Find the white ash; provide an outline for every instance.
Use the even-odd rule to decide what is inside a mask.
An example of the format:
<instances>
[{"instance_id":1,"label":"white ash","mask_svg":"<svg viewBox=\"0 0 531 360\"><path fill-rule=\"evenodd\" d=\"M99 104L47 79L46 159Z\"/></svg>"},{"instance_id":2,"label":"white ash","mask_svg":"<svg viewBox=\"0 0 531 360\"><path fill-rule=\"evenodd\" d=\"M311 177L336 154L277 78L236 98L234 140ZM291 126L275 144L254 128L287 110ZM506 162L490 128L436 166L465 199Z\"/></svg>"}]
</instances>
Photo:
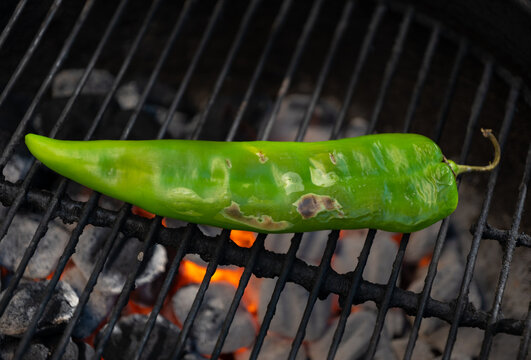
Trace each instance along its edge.
<instances>
[{"instance_id":1,"label":"white ash","mask_svg":"<svg viewBox=\"0 0 531 360\"><path fill-rule=\"evenodd\" d=\"M55 219L48 222L48 229L45 235L41 239L33 256L32 256L24 273L24 277L35 279L44 279L55 269L60 258L69 239L69 234L64 225L59 220ZM9 270L14 272L17 268L41 220L41 216L28 213L23 213L15 216L4 239L0 243L0 264Z\"/></svg>"},{"instance_id":2,"label":"white ash","mask_svg":"<svg viewBox=\"0 0 531 360\"><path fill-rule=\"evenodd\" d=\"M83 75L86 69L68 69L59 72L53 79L52 88L52 97L59 98L68 97L72 95ZM93 69L81 91L81 94L88 95L106 95L111 88L114 81L114 76L106 70L100 69Z\"/></svg>"},{"instance_id":3,"label":"white ash","mask_svg":"<svg viewBox=\"0 0 531 360\"><path fill-rule=\"evenodd\" d=\"M392 266L398 249L398 245L393 239L394 233L378 231L374 239L363 274L363 279L378 284L387 284L392 270ZM362 230L350 230L344 231L344 235L340 240L334 256L332 260L332 268L339 273L346 273L354 270L358 262L358 258L364 245L367 233L366 229Z\"/></svg>"},{"instance_id":4,"label":"white ash","mask_svg":"<svg viewBox=\"0 0 531 360\"><path fill-rule=\"evenodd\" d=\"M298 284L287 282L277 304L275 314L272 319L269 330L285 337L294 338L298 329L301 320L309 297L308 291ZM311 341L319 338L324 332L328 325L328 321L332 312L332 299L329 295L325 300L318 299L314 305L313 310L306 328L305 340ZM258 315L260 323L265 316L277 279L263 279L261 285Z\"/></svg>"},{"instance_id":5,"label":"white ash","mask_svg":"<svg viewBox=\"0 0 531 360\"><path fill-rule=\"evenodd\" d=\"M439 262L437 268L437 273L432 286L431 297L434 299L445 302L449 302L457 298L459 294L462 279L465 269L465 264L459 252L457 241L449 241L444 248ZM424 318L419 331L420 334L430 334L446 323L443 320L435 318ZM423 289L428 267L419 267L415 276L415 280L410 284L408 290L418 293ZM469 300L478 310L482 305L482 298L478 287L474 280L470 283Z\"/></svg>"},{"instance_id":6,"label":"white ash","mask_svg":"<svg viewBox=\"0 0 531 360\"><path fill-rule=\"evenodd\" d=\"M81 341L77 343L79 354L78 360L90 360L94 359L95 355L95 350L88 344L85 342Z\"/></svg>"},{"instance_id":7,"label":"white ash","mask_svg":"<svg viewBox=\"0 0 531 360\"><path fill-rule=\"evenodd\" d=\"M303 235L300 246L297 252L296 256L310 265L319 265L327 243L330 231L319 231L315 232L308 232ZM271 234L266 237L264 247L268 250L277 253L287 253L291 244L291 239L293 238L293 234Z\"/></svg>"},{"instance_id":8,"label":"white ash","mask_svg":"<svg viewBox=\"0 0 531 360\"><path fill-rule=\"evenodd\" d=\"M44 281L36 282L31 281L27 282L21 282L16 289L4 313L0 319L0 333L6 335L18 337L23 335L27 329L44 295L48 281ZM78 298L71 286L63 281L59 281L47 306L44 313L39 322L37 328L37 333L55 330L65 325L71 318L78 303ZM0 298L5 295L5 290L0 294Z\"/></svg>"},{"instance_id":9,"label":"white ash","mask_svg":"<svg viewBox=\"0 0 531 360\"><path fill-rule=\"evenodd\" d=\"M271 131L271 140L284 141L293 141L295 138L305 114L310 104L312 96L307 94L290 94L285 97L282 102L275 122ZM314 110L307 133L305 134L304 141L323 141L329 139L335 121L339 113L340 105L335 99L328 98L319 100Z\"/></svg>"},{"instance_id":10,"label":"white ash","mask_svg":"<svg viewBox=\"0 0 531 360\"><path fill-rule=\"evenodd\" d=\"M5 166L3 170L3 174L6 180L10 182L15 183L20 180L21 180L25 177L31 166L30 158L18 154L14 154Z\"/></svg>"},{"instance_id":11,"label":"white ash","mask_svg":"<svg viewBox=\"0 0 531 360\"><path fill-rule=\"evenodd\" d=\"M231 304L236 288L230 284L223 282L215 282L210 284L191 330L190 337L197 351L202 354L210 354L214 348L223 322ZM253 343L257 327L252 316L241 302L233 320L222 350L223 353L230 353L240 348L249 346ZM183 324L187 316L198 291L200 285L192 284L179 289L172 299L172 304L173 310L178 320Z\"/></svg>"},{"instance_id":12,"label":"white ash","mask_svg":"<svg viewBox=\"0 0 531 360\"><path fill-rule=\"evenodd\" d=\"M265 338L257 358L261 360L270 360L287 359L290 353L292 345L292 339L285 338L277 335L269 331ZM254 345L243 351L235 354L235 360L248 360ZM304 360L308 358L304 343L298 350L295 360Z\"/></svg>"},{"instance_id":13,"label":"white ash","mask_svg":"<svg viewBox=\"0 0 531 360\"><path fill-rule=\"evenodd\" d=\"M428 360L435 359L435 355L432 351L431 346L422 338L417 338L414 349L412 355L411 360ZM390 341L395 354L396 358L403 359L409 339L409 335L404 337Z\"/></svg>"},{"instance_id":14,"label":"white ash","mask_svg":"<svg viewBox=\"0 0 531 360\"><path fill-rule=\"evenodd\" d=\"M441 225L441 221L440 221L422 230L412 233L411 233L410 237L406 251L404 255L404 263L412 263L416 264L423 258L427 256L432 254L434 249L438 233Z\"/></svg>"},{"instance_id":15,"label":"white ash","mask_svg":"<svg viewBox=\"0 0 531 360\"><path fill-rule=\"evenodd\" d=\"M109 339L104 348L103 356L105 359L128 360L134 357L139 346L144 332L144 327L149 317L148 315L134 314L120 318L113 329ZM167 359L171 351L180 332L176 325L159 315L156 320L155 324L146 343L140 359ZM107 325L101 329L96 338L95 345L97 347L102 335L107 328ZM190 352L188 344L185 348L185 353Z\"/></svg>"},{"instance_id":16,"label":"white ash","mask_svg":"<svg viewBox=\"0 0 531 360\"><path fill-rule=\"evenodd\" d=\"M76 325L73 332L73 336L77 338L85 338L94 332L98 326L110 313L118 295L107 293L102 291L99 281L90 295L88 302L84 307L79 320ZM61 280L71 285L77 295L80 296L84 289L88 280L79 269L77 266L73 266L66 269Z\"/></svg>"},{"instance_id":17,"label":"white ash","mask_svg":"<svg viewBox=\"0 0 531 360\"><path fill-rule=\"evenodd\" d=\"M336 354L335 360L356 360L362 357L368 349L376 321L376 312L364 309L351 313L347 320L344 333ZM320 359L325 359L332 343L333 337L340 319L336 318L322 337L316 341L308 344L310 358L315 360ZM387 333L382 331L374 359L395 359Z\"/></svg>"},{"instance_id":18,"label":"white ash","mask_svg":"<svg viewBox=\"0 0 531 360\"><path fill-rule=\"evenodd\" d=\"M104 267L98 279L98 283L100 287L100 291L107 294L119 294L123 287L131 270L137 261L139 252L142 245L136 238L131 238L125 239L121 234L115 241L113 247ZM91 225L87 225L80 237L76 252L71 258L79 268L85 277L89 278L95 264L101 255L102 250L111 233L111 229L95 227ZM167 260L166 250L163 246L156 244L149 253L142 255L148 257L145 268L137 278L135 284L139 286L150 282L165 271Z\"/></svg>"},{"instance_id":19,"label":"white ash","mask_svg":"<svg viewBox=\"0 0 531 360\"><path fill-rule=\"evenodd\" d=\"M139 103L141 95L149 80L147 79L138 79L124 84L117 89L115 96L115 98L122 110L134 110ZM160 105L165 107L169 107L173 100L176 90L167 85L156 81L152 86L151 90L148 95L145 106L156 105Z\"/></svg>"},{"instance_id":20,"label":"white ash","mask_svg":"<svg viewBox=\"0 0 531 360\"><path fill-rule=\"evenodd\" d=\"M55 350L56 346L59 341L59 337L53 336L52 337L40 339L35 339L31 341L25 353L22 358L24 360L44 360L49 359ZM6 337L3 341L0 337L0 359L5 360L13 359L19 344L19 339ZM88 358L82 356L78 347L70 338L61 359L66 360L84 360Z\"/></svg>"},{"instance_id":21,"label":"white ash","mask_svg":"<svg viewBox=\"0 0 531 360\"><path fill-rule=\"evenodd\" d=\"M214 237L220 235L223 229L221 228L211 226L207 225L199 224L197 226L200 231L205 235L210 237Z\"/></svg>"},{"instance_id":22,"label":"white ash","mask_svg":"<svg viewBox=\"0 0 531 360\"><path fill-rule=\"evenodd\" d=\"M458 330L458 334L452 352L452 359L471 359L476 358L479 353L482 344L484 331L476 328L462 327ZM440 354L444 351L446 344L450 327L449 323L445 323L431 334L424 336L420 335L419 338L424 340L426 343L430 344L433 350ZM515 357L507 357L507 359L512 358L517 358Z\"/></svg>"},{"instance_id":23,"label":"white ash","mask_svg":"<svg viewBox=\"0 0 531 360\"><path fill-rule=\"evenodd\" d=\"M368 129L369 123L369 121L362 117L357 116L350 119L350 121L348 127L346 128L344 136L340 136L348 138L361 136L365 135Z\"/></svg>"}]
</instances>

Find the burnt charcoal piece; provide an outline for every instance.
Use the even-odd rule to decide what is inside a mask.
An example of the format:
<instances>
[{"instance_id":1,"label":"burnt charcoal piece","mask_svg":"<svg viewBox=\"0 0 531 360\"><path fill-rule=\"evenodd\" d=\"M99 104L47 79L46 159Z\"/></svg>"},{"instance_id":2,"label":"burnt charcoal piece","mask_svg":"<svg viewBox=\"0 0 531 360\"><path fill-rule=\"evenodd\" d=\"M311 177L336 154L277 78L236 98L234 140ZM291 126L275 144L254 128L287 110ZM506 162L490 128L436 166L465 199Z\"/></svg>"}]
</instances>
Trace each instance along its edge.
<instances>
[{"instance_id":1,"label":"burnt charcoal piece","mask_svg":"<svg viewBox=\"0 0 531 360\"><path fill-rule=\"evenodd\" d=\"M18 337L22 336L26 330L32 319L33 315L38 307L47 285L49 281L43 281L39 282L28 282L20 283L13 295L10 302L0 320L0 333L7 335ZM37 327L37 333L60 331L72 317L74 310L78 303L78 297L70 285L64 282L60 281L55 290ZM5 291L0 293L0 297L4 295Z\"/></svg>"},{"instance_id":2,"label":"burnt charcoal piece","mask_svg":"<svg viewBox=\"0 0 531 360\"><path fill-rule=\"evenodd\" d=\"M465 270L465 257L459 253L458 245L456 241L450 241L445 244L437 269L437 273L433 285L430 296L434 299L447 302L454 300L458 296L460 288L461 280ZM442 320L434 317L423 319L419 332L423 335L431 334L446 323ZM428 266L418 268L414 282L409 286L408 290L418 293L423 289ZM469 301L477 308L481 308L482 302L481 294L478 286L474 279L472 280L469 292Z\"/></svg>"},{"instance_id":3,"label":"burnt charcoal piece","mask_svg":"<svg viewBox=\"0 0 531 360\"><path fill-rule=\"evenodd\" d=\"M269 328L271 331L283 336L291 338L295 337L298 328L304 312L309 295L308 291L299 285L292 283L286 283L285 287L281 294L277 304L276 311ZM328 296L325 300L318 300L315 304L307 326L305 340L311 341L319 338L328 326L328 320L331 315L332 309L332 297ZM260 303L258 311L259 322L264 317L276 283L276 279L263 279L260 292Z\"/></svg>"},{"instance_id":4,"label":"burnt charcoal piece","mask_svg":"<svg viewBox=\"0 0 531 360\"><path fill-rule=\"evenodd\" d=\"M399 247L393 239L394 234L389 232L378 231L373 241L373 243L363 274L363 279L374 283L383 284L387 284L392 270L392 265ZM346 230L344 235L340 240L334 256L332 260L332 268L339 273L346 273L354 270L356 266L367 235L367 230Z\"/></svg>"},{"instance_id":5,"label":"burnt charcoal piece","mask_svg":"<svg viewBox=\"0 0 531 360\"><path fill-rule=\"evenodd\" d=\"M411 360L422 360L433 359L436 357L432 351L431 346L423 339L419 337L415 343L415 347L412 355ZM409 335L392 341L392 347L394 351L397 359L403 359L409 339ZM444 336L445 341L447 336ZM454 359L454 356L451 358Z\"/></svg>"},{"instance_id":6,"label":"burnt charcoal piece","mask_svg":"<svg viewBox=\"0 0 531 360\"><path fill-rule=\"evenodd\" d=\"M77 343L77 345L79 354L78 359L81 360L93 360L95 355L95 350L88 344L82 341L81 341Z\"/></svg>"},{"instance_id":7,"label":"burnt charcoal piece","mask_svg":"<svg viewBox=\"0 0 531 360\"><path fill-rule=\"evenodd\" d=\"M22 359L25 360L44 360L49 359L51 354L54 352L56 344L59 342L59 337L53 336L40 339L34 339L29 345ZM13 359L19 343L19 339L7 337L3 341L0 337L0 359L3 360ZM80 357L80 352L77 345L70 339L68 344L62 357L63 360L82 360L86 358Z\"/></svg>"},{"instance_id":8,"label":"burnt charcoal piece","mask_svg":"<svg viewBox=\"0 0 531 360\"><path fill-rule=\"evenodd\" d=\"M273 333L269 332L264 340L258 356L259 360L272 360L287 359L291 350L292 344L292 340L276 335ZM249 359L252 350L252 346L244 351L239 352L235 354L235 360L245 360ZM307 359L306 351L304 346L301 346L296 356L296 360L303 360Z\"/></svg>"},{"instance_id":9,"label":"burnt charcoal piece","mask_svg":"<svg viewBox=\"0 0 531 360\"><path fill-rule=\"evenodd\" d=\"M136 238L126 238L119 236L115 241L113 248L103 270L98 279L99 290L104 293L109 294L118 294L120 293L131 270L134 266L139 256L139 248L141 244ZM102 228L87 225L84 230L72 259L82 272L85 278L89 278L95 263L100 256L100 252L108 238L112 229ZM141 255L148 256L145 268L136 279L136 287L153 281L156 277L164 272L167 261L167 255L164 247L157 244L146 254Z\"/></svg>"},{"instance_id":10,"label":"burnt charcoal piece","mask_svg":"<svg viewBox=\"0 0 531 360\"><path fill-rule=\"evenodd\" d=\"M315 232L309 232L304 234L298 251L296 256L310 265L319 265L327 243L330 231L317 231ZM293 237L293 234L270 234L265 241L265 249L278 253L287 253L291 243L290 239Z\"/></svg>"},{"instance_id":11,"label":"burnt charcoal piece","mask_svg":"<svg viewBox=\"0 0 531 360\"><path fill-rule=\"evenodd\" d=\"M232 285L222 282L216 282L210 284L193 325L190 336L197 351L202 354L210 354L213 350L217 340L223 322L228 311L236 289ZM256 330L256 325L252 316L242 304L240 304L230 328L229 332L224 344L222 353L230 353L240 348L250 346L254 341ZM182 288L173 296L172 301L173 310L178 320L182 323L184 323L198 290L199 286L194 284Z\"/></svg>"},{"instance_id":12,"label":"burnt charcoal piece","mask_svg":"<svg viewBox=\"0 0 531 360\"><path fill-rule=\"evenodd\" d=\"M83 75L85 69L68 69L59 72L54 78L52 86L52 97L59 98L68 97L72 95ZM100 69L93 69L81 91L81 94L86 95L100 95L104 96L111 88L114 80L114 76L106 70Z\"/></svg>"},{"instance_id":13,"label":"burnt charcoal piece","mask_svg":"<svg viewBox=\"0 0 531 360\"><path fill-rule=\"evenodd\" d=\"M29 157L23 156L15 153L11 158L4 168L3 173L5 177L5 180L15 183L20 180L21 180L25 177L31 166L31 162Z\"/></svg>"},{"instance_id":14,"label":"burnt charcoal piece","mask_svg":"<svg viewBox=\"0 0 531 360\"><path fill-rule=\"evenodd\" d=\"M363 357L368 348L376 321L376 314L369 310L360 310L350 315L347 321L344 333L335 357L336 360L355 360ZM338 324L338 318L331 325L323 336L319 340L309 343L309 353L311 359L326 359L333 337ZM381 335L376 353L374 358L383 360L394 359L393 351L386 332L384 330Z\"/></svg>"},{"instance_id":15,"label":"burnt charcoal piece","mask_svg":"<svg viewBox=\"0 0 531 360\"><path fill-rule=\"evenodd\" d=\"M104 349L103 356L105 359L128 360L134 357L139 346L144 330L144 326L148 319L147 315L136 314L123 317L117 322ZM167 359L179 334L179 329L173 324L159 315L142 354L141 359ZM97 335L95 343L95 347L97 347L103 333L108 326L104 326Z\"/></svg>"},{"instance_id":16,"label":"burnt charcoal piece","mask_svg":"<svg viewBox=\"0 0 531 360\"><path fill-rule=\"evenodd\" d=\"M100 289L100 283L98 282L90 295L88 303L84 307L79 321L74 329L73 336L77 338L85 338L94 332L98 326L109 314L115 302L117 295L102 292ZM87 282L87 280L77 266L74 266L67 269L64 274L62 280L63 281L71 285L75 292L79 295L83 292Z\"/></svg>"},{"instance_id":17,"label":"burnt charcoal piece","mask_svg":"<svg viewBox=\"0 0 531 360\"><path fill-rule=\"evenodd\" d=\"M69 234L65 227L59 220L55 219L48 223L48 229L45 235L40 241L34 254L30 260L24 273L24 277L34 279L44 279L54 270L69 238ZM0 264L9 270L14 272L18 266L39 224L41 217L33 214L18 214L14 219L5 237L0 243Z\"/></svg>"}]
</instances>

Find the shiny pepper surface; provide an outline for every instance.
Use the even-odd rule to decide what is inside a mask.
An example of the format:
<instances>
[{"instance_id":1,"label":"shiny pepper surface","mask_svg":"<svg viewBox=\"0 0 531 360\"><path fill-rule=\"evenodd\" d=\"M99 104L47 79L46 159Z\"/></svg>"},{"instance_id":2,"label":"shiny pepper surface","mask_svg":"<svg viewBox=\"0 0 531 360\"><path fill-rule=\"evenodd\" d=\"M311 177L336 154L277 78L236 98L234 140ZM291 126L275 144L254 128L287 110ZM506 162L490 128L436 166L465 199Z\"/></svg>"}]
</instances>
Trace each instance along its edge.
<instances>
[{"instance_id":1,"label":"shiny pepper surface","mask_svg":"<svg viewBox=\"0 0 531 360\"><path fill-rule=\"evenodd\" d=\"M424 136L413 134L383 134L329 141L309 143L256 141L252 142L222 142L178 140L115 141L65 141L27 134L26 144L35 157L48 167L62 175L99 192L135 205L158 215L220 227L268 233L301 232L329 229L373 228L395 232L411 232L424 228L451 214L457 206L458 196L455 178L461 166L446 160L437 144Z\"/></svg>"}]
</instances>

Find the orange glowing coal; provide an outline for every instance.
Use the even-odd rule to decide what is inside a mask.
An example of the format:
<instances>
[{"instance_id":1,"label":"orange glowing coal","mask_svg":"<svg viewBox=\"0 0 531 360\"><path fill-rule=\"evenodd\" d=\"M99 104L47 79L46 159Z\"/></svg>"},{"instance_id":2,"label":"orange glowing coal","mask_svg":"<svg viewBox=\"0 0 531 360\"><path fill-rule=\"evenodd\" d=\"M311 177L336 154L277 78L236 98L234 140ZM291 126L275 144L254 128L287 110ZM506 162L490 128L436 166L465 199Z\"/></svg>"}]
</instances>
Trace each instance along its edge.
<instances>
[{"instance_id":1,"label":"orange glowing coal","mask_svg":"<svg viewBox=\"0 0 531 360\"><path fill-rule=\"evenodd\" d=\"M249 248L253 245L256 238L256 234L252 232L239 230L231 230L230 237L231 240L241 247L245 247Z\"/></svg>"}]
</instances>

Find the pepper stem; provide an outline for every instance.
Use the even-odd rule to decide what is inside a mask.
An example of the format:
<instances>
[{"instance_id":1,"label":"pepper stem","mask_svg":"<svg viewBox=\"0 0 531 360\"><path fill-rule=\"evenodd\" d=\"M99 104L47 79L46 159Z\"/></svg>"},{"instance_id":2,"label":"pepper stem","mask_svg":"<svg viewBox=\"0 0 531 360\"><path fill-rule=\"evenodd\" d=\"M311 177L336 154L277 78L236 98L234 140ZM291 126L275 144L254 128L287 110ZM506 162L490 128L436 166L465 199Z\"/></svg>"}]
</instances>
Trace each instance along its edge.
<instances>
[{"instance_id":1,"label":"pepper stem","mask_svg":"<svg viewBox=\"0 0 531 360\"><path fill-rule=\"evenodd\" d=\"M500 159L500 153L501 153L499 144L497 140L493 134L491 129L481 129L483 136L489 139L493 145L494 149L494 157L493 161L488 164L490 165L484 166L479 166L463 165L457 164L457 170L456 175L467 172L472 172L476 171L479 172L490 171L494 169L499 163Z\"/></svg>"}]
</instances>

